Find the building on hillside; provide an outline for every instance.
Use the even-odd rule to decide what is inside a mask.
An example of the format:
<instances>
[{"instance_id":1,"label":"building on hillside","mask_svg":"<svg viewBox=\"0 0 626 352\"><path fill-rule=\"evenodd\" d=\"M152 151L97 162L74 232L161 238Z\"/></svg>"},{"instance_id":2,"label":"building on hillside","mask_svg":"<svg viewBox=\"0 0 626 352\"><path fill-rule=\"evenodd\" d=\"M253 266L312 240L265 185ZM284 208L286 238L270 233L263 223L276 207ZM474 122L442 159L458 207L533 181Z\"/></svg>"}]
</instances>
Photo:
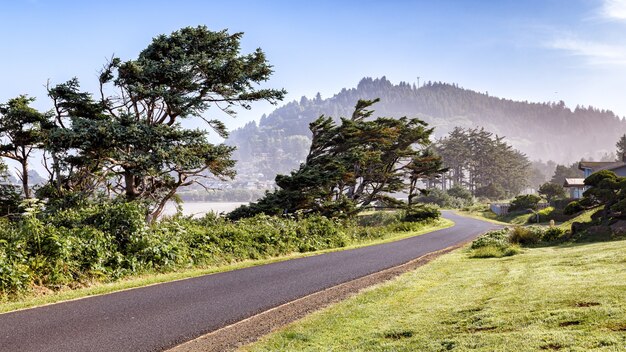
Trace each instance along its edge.
<instances>
[{"instance_id":1,"label":"building on hillside","mask_svg":"<svg viewBox=\"0 0 626 352\"><path fill-rule=\"evenodd\" d=\"M583 171L584 179L593 173L602 170L609 170L615 172L619 176L626 176L626 155L624 155L623 160L615 162L593 162L583 161L579 162L578 168Z\"/></svg>"},{"instance_id":2,"label":"building on hillside","mask_svg":"<svg viewBox=\"0 0 626 352\"><path fill-rule=\"evenodd\" d=\"M562 186L569 192L571 198L577 199L582 198L584 191L589 188L584 185L584 179L597 171L606 170L613 171L618 176L626 177L626 153L622 157L622 161L608 162L601 162L583 161L579 162L578 168L582 171L584 178L567 178Z\"/></svg>"},{"instance_id":3,"label":"building on hillside","mask_svg":"<svg viewBox=\"0 0 626 352\"><path fill-rule=\"evenodd\" d=\"M576 199L582 198L582 196L587 187L584 184L584 178L566 178L563 186L569 194L569 198Z\"/></svg>"}]
</instances>

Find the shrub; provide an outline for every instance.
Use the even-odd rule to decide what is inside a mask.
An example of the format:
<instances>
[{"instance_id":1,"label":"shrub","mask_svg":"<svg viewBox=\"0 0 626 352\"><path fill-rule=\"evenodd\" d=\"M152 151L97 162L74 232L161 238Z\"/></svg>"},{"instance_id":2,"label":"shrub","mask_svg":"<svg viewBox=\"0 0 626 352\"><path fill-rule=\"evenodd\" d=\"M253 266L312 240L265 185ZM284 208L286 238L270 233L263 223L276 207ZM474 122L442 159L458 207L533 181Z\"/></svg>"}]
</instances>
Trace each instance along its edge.
<instances>
[{"instance_id":1,"label":"shrub","mask_svg":"<svg viewBox=\"0 0 626 352\"><path fill-rule=\"evenodd\" d=\"M571 202L575 200L570 198L568 199L558 199L550 201L550 205L556 209L558 210L562 210Z\"/></svg>"},{"instance_id":2,"label":"shrub","mask_svg":"<svg viewBox=\"0 0 626 352\"><path fill-rule=\"evenodd\" d=\"M401 219L401 213L399 212L377 211L370 214L366 214L360 215L356 218L358 226L375 227L386 226L395 223L399 222Z\"/></svg>"},{"instance_id":3,"label":"shrub","mask_svg":"<svg viewBox=\"0 0 626 352\"><path fill-rule=\"evenodd\" d=\"M83 222L94 226L102 231L113 235L121 251L126 251L133 241L137 245L137 240L132 237L142 236L146 229L146 217L147 211L141 204L134 202L120 202L118 203L108 203L95 207L93 213Z\"/></svg>"},{"instance_id":4,"label":"shrub","mask_svg":"<svg viewBox=\"0 0 626 352\"><path fill-rule=\"evenodd\" d=\"M470 258L498 258L515 255L520 253L522 249L515 245L511 245L504 247L490 245L477 248L471 251Z\"/></svg>"},{"instance_id":5,"label":"shrub","mask_svg":"<svg viewBox=\"0 0 626 352\"><path fill-rule=\"evenodd\" d=\"M546 229L543 235L543 241L550 242L556 241L556 240L560 239L562 235L564 235L566 231L565 230L558 227L548 227L550 228Z\"/></svg>"},{"instance_id":6,"label":"shrub","mask_svg":"<svg viewBox=\"0 0 626 352\"><path fill-rule=\"evenodd\" d=\"M504 248L509 246L509 228L504 228L499 230L490 231L480 236L473 241L471 245L471 249L477 249L483 247L493 247Z\"/></svg>"},{"instance_id":7,"label":"shrub","mask_svg":"<svg viewBox=\"0 0 626 352\"><path fill-rule=\"evenodd\" d=\"M538 193L546 198L550 202L556 199L565 198L566 196L566 192L562 185L556 183L546 182L539 187Z\"/></svg>"},{"instance_id":8,"label":"shrub","mask_svg":"<svg viewBox=\"0 0 626 352\"><path fill-rule=\"evenodd\" d=\"M584 210L584 208L580 203L579 201L571 201L565 208L563 212L566 215L573 215L580 212Z\"/></svg>"},{"instance_id":9,"label":"shrub","mask_svg":"<svg viewBox=\"0 0 626 352\"><path fill-rule=\"evenodd\" d=\"M541 198L537 196L532 194L526 195L519 195L512 201L510 206L509 211L519 211L524 210L531 209L535 210L537 208L537 204L541 201Z\"/></svg>"},{"instance_id":10,"label":"shrub","mask_svg":"<svg viewBox=\"0 0 626 352\"><path fill-rule=\"evenodd\" d=\"M35 284L54 289L99 280L113 280L126 276L153 270L159 271L194 265L213 265L249 259L265 258L295 252L305 252L345 246L354 242L382 238L393 232L419 230L441 213L433 206L417 206L406 212L378 212L359 219L337 220L318 215L284 217L280 216L257 215L234 222L211 213L200 219L177 216L146 226L145 209L138 203L114 203L88 204L78 208L58 210L54 213L39 213L35 210L15 221L0 218L0 297L11 297Z\"/></svg>"},{"instance_id":11,"label":"shrub","mask_svg":"<svg viewBox=\"0 0 626 352\"><path fill-rule=\"evenodd\" d=\"M523 245L531 245L539 243L542 239L544 234L543 228L539 226L533 226L523 227L519 226L513 228L510 235L509 240L511 243Z\"/></svg>"},{"instance_id":12,"label":"shrub","mask_svg":"<svg viewBox=\"0 0 626 352\"><path fill-rule=\"evenodd\" d=\"M414 205L406 211L402 221L407 222L416 222L431 221L436 220L442 215L438 207L430 205Z\"/></svg>"}]
</instances>

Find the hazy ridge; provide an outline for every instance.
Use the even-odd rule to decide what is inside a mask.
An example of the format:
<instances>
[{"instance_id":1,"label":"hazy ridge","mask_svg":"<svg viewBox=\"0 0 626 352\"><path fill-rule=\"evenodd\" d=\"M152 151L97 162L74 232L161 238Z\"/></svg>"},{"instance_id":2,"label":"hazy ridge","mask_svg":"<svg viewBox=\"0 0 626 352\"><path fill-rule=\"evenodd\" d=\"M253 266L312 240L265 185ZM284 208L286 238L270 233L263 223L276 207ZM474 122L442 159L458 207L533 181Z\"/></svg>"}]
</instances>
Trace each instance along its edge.
<instances>
[{"instance_id":1,"label":"hazy ridge","mask_svg":"<svg viewBox=\"0 0 626 352\"><path fill-rule=\"evenodd\" d=\"M381 102L375 105L375 116L402 116L419 117L435 128L435 139L443 136L456 126L467 127L479 126L506 138L506 140L533 160L552 160L562 164L582 159L592 160L614 151L616 140L626 132L626 122L611 111L578 106L572 110L562 102L537 103L504 99L441 82L428 82L420 87L404 82L393 84L383 76L379 79L363 78L355 88L343 89L332 97L323 100L319 95L313 98L302 97L299 101L292 101L260 119L232 132L226 143L238 147L235 157L240 174L247 175L262 173L266 179L272 179L276 173L285 173L298 166L306 155L310 141L309 123L323 114L335 117L350 116L357 99L381 98Z\"/></svg>"}]
</instances>

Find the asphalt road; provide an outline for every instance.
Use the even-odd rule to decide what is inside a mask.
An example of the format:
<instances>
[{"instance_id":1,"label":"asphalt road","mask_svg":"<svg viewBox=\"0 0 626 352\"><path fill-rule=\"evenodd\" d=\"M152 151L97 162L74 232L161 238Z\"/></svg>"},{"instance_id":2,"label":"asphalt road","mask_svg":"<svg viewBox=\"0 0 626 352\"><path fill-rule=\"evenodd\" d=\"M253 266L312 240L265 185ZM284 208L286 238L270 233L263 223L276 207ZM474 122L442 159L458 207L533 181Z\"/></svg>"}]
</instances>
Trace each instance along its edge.
<instances>
[{"instance_id":1,"label":"asphalt road","mask_svg":"<svg viewBox=\"0 0 626 352\"><path fill-rule=\"evenodd\" d=\"M402 264L428 253L470 240L479 234L498 226L490 223L463 217L448 212L444 215L456 223L454 227L390 243L331 253L161 284L10 313L0 314L0 351L65 351L161 351L271 308L318 291L385 269Z\"/></svg>"}]
</instances>

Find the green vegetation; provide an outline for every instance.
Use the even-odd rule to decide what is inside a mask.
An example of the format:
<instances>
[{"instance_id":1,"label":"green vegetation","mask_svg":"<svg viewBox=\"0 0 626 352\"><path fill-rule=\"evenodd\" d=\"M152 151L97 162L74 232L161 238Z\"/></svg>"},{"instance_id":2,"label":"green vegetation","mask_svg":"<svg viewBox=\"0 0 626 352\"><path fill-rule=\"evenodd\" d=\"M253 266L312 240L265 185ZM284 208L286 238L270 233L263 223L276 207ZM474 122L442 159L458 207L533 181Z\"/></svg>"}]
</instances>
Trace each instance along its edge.
<instances>
[{"instance_id":1,"label":"green vegetation","mask_svg":"<svg viewBox=\"0 0 626 352\"><path fill-rule=\"evenodd\" d=\"M494 257L497 258L514 255L520 253L520 249L518 245L512 243L509 229L505 228L500 230L491 231L482 235L472 242L470 248L472 251L470 256L474 258L490 258Z\"/></svg>"},{"instance_id":2,"label":"green vegetation","mask_svg":"<svg viewBox=\"0 0 626 352\"><path fill-rule=\"evenodd\" d=\"M442 175L441 182L445 185L467 187L473 195L480 198L495 199L500 199L516 195L527 185L530 174L530 163L525 155L512 147L504 141L503 137L496 136L482 128L465 128L455 127L446 137L439 140L435 145L435 150L444 159L444 166L450 170Z\"/></svg>"},{"instance_id":3,"label":"green vegetation","mask_svg":"<svg viewBox=\"0 0 626 352\"><path fill-rule=\"evenodd\" d=\"M511 201L509 210L510 212L523 211L532 210L536 210L538 205L541 200L541 198L535 195L531 194L525 195L518 195Z\"/></svg>"},{"instance_id":4,"label":"green vegetation","mask_svg":"<svg viewBox=\"0 0 626 352\"><path fill-rule=\"evenodd\" d=\"M523 254L510 257L483 259L472 259L466 250L458 250L393 281L368 290L348 300L311 315L243 349L247 351L401 351L534 351L549 350L586 351L620 351L626 343L626 300L625 241L526 249Z\"/></svg>"},{"instance_id":5,"label":"green vegetation","mask_svg":"<svg viewBox=\"0 0 626 352\"><path fill-rule=\"evenodd\" d=\"M574 222L585 223L590 223L592 220L592 216L599 211L602 210L602 206L597 208L591 209L584 211L580 213L574 217L566 221L559 225L557 226L560 228L564 230L570 230L572 225Z\"/></svg>"},{"instance_id":6,"label":"green vegetation","mask_svg":"<svg viewBox=\"0 0 626 352\"><path fill-rule=\"evenodd\" d=\"M53 108L45 115L30 107L33 100L23 95L0 105L0 157L20 163L21 193L13 185L0 186L0 300L11 301L42 292L74 289L140 275L228 265L232 263L340 248L412 234L429 226L440 226L438 208L423 205L411 207L388 194L409 190L409 200L418 192L418 182L441 171L441 159L426 148L432 130L419 118L370 118L368 107L379 100L359 100L352 117L337 124L332 118L322 116L311 125L314 141L304 166L290 175L276 178L280 191L265 194L270 204L265 209L226 219L211 213L200 220L180 216L160 219L166 202L180 202L179 190L207 178L224 181L235 176L234 146L210 143L207 129L183 127L183 120L201 122L225 139L228 134L223 122L202 117L211 107L234 117L236 107L249 109L257 100L275 103L283 98L286 91L258 87L274 72L260 48L249 54L240 54L241 33L214 32L203 26L185 28L155 38L133 61L112 57L99 74L97 95L82 90L76 77L62 84L46 86ZM33 192L28 184L29 158L34 152L42 155L49 179ZM380 202L405 211L379 219L366 215L356 218L358 213ZM6 164L0 163L1 178L6 176Z\"/></svg>"},{"instance_id":7,"label":"green vegetation","mask_svg":"<svg viewBox=\"0 0 626 352\"><path fill-rule=\"evenodd\" d=\"M54 291L45 287L37 286L33 287L34 291L29 293L25 292L13 297L4 296L0 301L0 313L6 312L90 296L103 294L160 283L233 270L330 252L356 248L398 240L427 233L452 226L452 222L446 219L440 219L434 222L414 223L406 226L410 226L410 232L381 232L381 226L393 225L386 228L391 230L401 214L386 212L373 212L357 218L359 225L363 222L368 229L364 229L364 236L359 241L341 248L332 248L311 252L297 252L265 259L249 259L227 263L223 263L212 265L201 265L193 267L171 267L166 270L150 270L110 282L104 281L94 281L79 283L65 287L56 287ZM380 218L388 219L379 222Z\"/></svg>"},{"instance_id":8,"label":"green vegetation","mask_svg":"<svg viewBox=\"0 0 626 352\"><path fill-rule=\"evenodd\" d=\"M204 26L183 28L168 35L157 36L134 60L123 61L115 56L105 65L99 76L99 95L96 99L92 94L81 90L78 79L47 88L54 107L54 115L44 133L44 154L51 173L50 182L36 195L61 207L70 207L103 194L145 203L151 221L159 217L168 201L174 200L178 189L192 184L205 177L226 179L234 177L234 161L231 157L234 147L208 142L209 131L182 127L181 120L195 120L224 138L229 134L221 120L208 120L201 115L211 108L218 109L235 116L234 106L249 108L253 102L262 100L274 103L283 98L285 90L257 89L257 85L269 79L273 71L261 49L246 55L240 54L241 33L230 34L226 31L212 32Z\"/></svg>"},{"instance_id":9,"label":"green vegetation","mask_svg":"<svg viewBox=\"0 0 626 352\"><path fill-rule=\"evenodd\" d=\"M560 185L564 184L566 178L582 178L583 176L582 171L578 169L578 162L575 162L569 165L557 165L555 169L554 173L549 183Z\"/></svg>"},{"instance_id":10,"label":"green vegetation","mask_svg":"<svg viewBox=\"0 0 626 352\"><path fill-rule=\"evenodd\" d=\"M368 109L380 99L358 101L350 118L341 118L338 124L332 118L323 115L310 124L312 143L304 163L289 175L276 175L277 190L268 193L257 202L242 206L229 214L230 219L238 219L259 214L276 215L314 212L333 217L354 215L377 203L393 208L406 208L407 204L389 195L408 191L408 207L412 206L412 200L420 190L417 187L418 181L441 173L441 159L425 148L430 144L429 137L434 130L417 118L391 118L385 117L371 118L373 111Z\"/></svg>"},{"instance_id":11,"label":"green vegetation","mask_svg":"<svg viewBox=\"0 0 626 352\"><path fill-rule=\"evenodd\" d=\"M566 192L562 185L563 184L559 184L548 182L543 184L542 184L538 190L538 192L541 196L545 197L548 202L558 199L562 199L567 197Z\"/></svg>"},{"instance_id":12,"label":"green vegetation","mask_svg":"<svg viewBox=\"0 0 626 352\"><path fill-rule=\"evenodd\" d=\"M417 197L415 201L418 203L434 204L442 208L455 209L472 206L474 199L470 191L460 186L453 186L453 187L445 191L438 188L431 188L424 190L423 194Z\"/></svg>"},{"instance_id":13,"label":"green vegetation","mask_svg":"<svg viewBox=\"0 0 626 352\"><path fill-rule=\"evenodd\" d=\"M235 222L210 214L201 219L177 217L147 225L145 221L145 210L137 203L124 202L110 203L103 202L86 207L47 214L34 203L19 221L4 220L0 229L0 300L14 300L37 291L51 291L84 287L99 282L112 282L123 278L156 272L166 272L197 267L216 267L247 260L255 260L341 247L398 237L402 234L409 235L426 227L440 224L437 220L439 212L435 209L420 213L393 213L382 216L376 213L349 220L330 219L319 215L304 217L272 217L261 215Z\"/></svg>"},{"instance_id":14,"label":"green vegetation","mask_svg":"<svg viewBox=\"0 0 626 352\"><path fill-rule=\"evenodd\" d=\"M285 104L260 119L232 132L226 144L237 146L238 150L234 152L234 159L239 161L237 168L253 174L262 173L267 180L272 180L277 173L285 174L298 167L307 154L311 139L307 126L322 114L329 114L333 116L349 116L353 110L354 102L359 99L384 98L375 110L382 116L417 116L432 126L438 126L433 136L437 139L445 136L456 127L471 128L482 126L514 141L535 141L539 143L523 142L521 150L532 160L553 160L562 163L565 155L582 156L599 150L612 150L615 142L626 130L626 124L612 112L591 107L578 107L570 110L563 102L535 103L502 99L492 95L463 88L453 83L427 82L419 87L406 82L391 83L386 77L373 78L364 76L355 87L346 87L323 97L319 95L305 97ZM532 184L538 187L549 179L556 165L552 162L540 179ZM576 164L573 175L568 177L583 177ZM555 133L555 131L566 131L569 133ZM597 122L590 126L589 121Z\"/></svg>"}]
</instances>

